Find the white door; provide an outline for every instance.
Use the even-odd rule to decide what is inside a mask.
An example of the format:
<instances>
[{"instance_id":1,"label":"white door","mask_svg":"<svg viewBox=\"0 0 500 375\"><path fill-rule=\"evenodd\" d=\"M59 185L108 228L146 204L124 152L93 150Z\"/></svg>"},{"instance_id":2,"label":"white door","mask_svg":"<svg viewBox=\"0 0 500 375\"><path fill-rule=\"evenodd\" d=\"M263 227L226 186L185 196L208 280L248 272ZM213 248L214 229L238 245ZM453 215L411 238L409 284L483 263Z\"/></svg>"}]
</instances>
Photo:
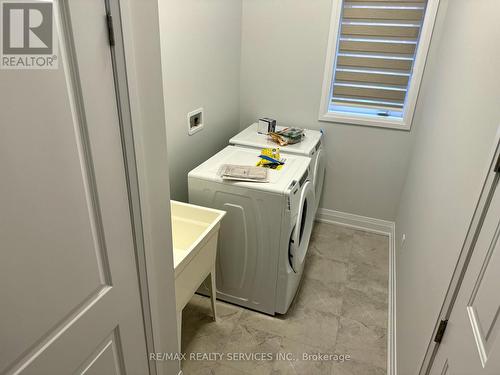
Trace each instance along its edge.
<instances>
[{"instance_id":1,"label":"white door","mask_svg":"<svg viewBox=\"0 0 500 375\"><path fill-rule=\"evenodd\" d=\"M450 316L446 332L440 345L430 373L434 375L500 375L500 318L500 243L499 239L500 231L500 191L498 185L499 176L497 172L492 198L482 226L452 312Z\"/></svg>"},{"instance_id":2,"label":"white door","mask_svg":"<svg viewBox=\"0 0 500 375\"><path fill-rule=\"evenodd\" d=\"M0 374L38 374L42 375L75 374L109 375L118 374L144 375L148 373L148 363L131 224L113 76L113 70L105 18L106 12L104 0L67 0L54 2L59 50L59 68L55 70L0 70L0 355Z\"/></svg>"}]
</instances>

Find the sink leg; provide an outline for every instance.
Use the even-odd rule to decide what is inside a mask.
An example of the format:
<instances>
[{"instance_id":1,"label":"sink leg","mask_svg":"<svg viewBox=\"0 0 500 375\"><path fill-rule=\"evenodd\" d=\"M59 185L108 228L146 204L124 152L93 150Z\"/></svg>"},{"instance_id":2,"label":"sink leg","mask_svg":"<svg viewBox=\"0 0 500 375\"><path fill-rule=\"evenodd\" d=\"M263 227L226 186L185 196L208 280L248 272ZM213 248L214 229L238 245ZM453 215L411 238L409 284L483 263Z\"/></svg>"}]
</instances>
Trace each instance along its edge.
<instances>
[{"instance_id":1,"label":"sink leg","mask_svg":"<svg viewBox=\"0 0 500 375\"><path fill-rule=\"evenodd\" d=\"M215 267L214 265L210 274L210 287L211 303L214 321L217 321L216 304L216 290L215 271Z\"/></svg>"},{"instance_id":2,"label":"sink leg","mask_svg":"<svg viewBox=\"0 0 500 375\"><path fill-rule=\"evenodd\" d=\"M178 348L180 354L182 351L181 345L182 327L182 308L177 314L177 324L178 342Z\"/></svg>"}]
</instances>

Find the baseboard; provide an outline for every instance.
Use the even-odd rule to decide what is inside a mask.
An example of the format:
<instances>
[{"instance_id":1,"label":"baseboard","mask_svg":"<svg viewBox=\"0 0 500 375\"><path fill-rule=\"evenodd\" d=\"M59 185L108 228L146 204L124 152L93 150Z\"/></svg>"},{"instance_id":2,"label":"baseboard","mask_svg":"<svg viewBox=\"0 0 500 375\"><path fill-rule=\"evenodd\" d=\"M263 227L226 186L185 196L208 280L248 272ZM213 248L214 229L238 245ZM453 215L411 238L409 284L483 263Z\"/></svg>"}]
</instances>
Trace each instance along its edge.
<instances>
[{"instance_id":1,"label":"baseboard","mask_svg":"<svg viewBox=\"0 0 500 375\"><path fill-rule=\"evenodd\" d=\"M392 223L391 233L389 235L389 286L388 290L389 294L388 303L388 358L387 375L397 375L397 357L396 352L397 348L396 341L396 278L396 254L395 223Z\"/></svg>"},{"instance_id":2,"label":"baseboard","mask_svg":"<svg viewBox=\"0 0 500 375\"><path fill-rule=\"evenodd\" d=\"M317 213L316 220L320 222L330 223L379 234L385 235L389 237L389 280L388 291L389 295L388 302L388 329L387 333L388 343L387 375L397 375L396 350L396 261L395 256L396 252L395 241L395 224L394 222L337 211L320 208Z\"/></svg>"},{"instance_id":3,"label":"baseboard","mask_svg":"<svg viewBox=\"0 0 500 375\"><path fill-rule=\"evenodd\" d=\"M319 208L316 217L316 221L336 224L353 228L385 235L390 235L393 229L394 222L358 215L323 208Z\"/></svg>"}]
</instances>

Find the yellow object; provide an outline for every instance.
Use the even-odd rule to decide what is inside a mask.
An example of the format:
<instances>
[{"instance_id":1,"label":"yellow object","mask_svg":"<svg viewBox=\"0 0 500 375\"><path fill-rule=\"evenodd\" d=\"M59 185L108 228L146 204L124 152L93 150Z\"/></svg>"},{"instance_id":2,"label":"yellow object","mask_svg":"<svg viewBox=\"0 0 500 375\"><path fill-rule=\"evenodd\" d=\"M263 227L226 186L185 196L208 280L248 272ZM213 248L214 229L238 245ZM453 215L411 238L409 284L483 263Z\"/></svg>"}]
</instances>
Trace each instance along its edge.
<instances>
[{"instance_id":1,"label":"yellow object","mask_svg":"<svg viewBox=\"0 0 500 375\"><path fill-rule=\"evenodd\" d=\"M265 148L261 150L261 155L264 155L272 158L276 160L280 160L280 149L278 148Z\"/></svg>"},{"instance_id":2,"label":"yellow object","mask_svg":"<svg viewBox=\"0 0 500 375\"><path fill-rule=\"evenodd\" d=\"M276 170L281 170L283 166L284 165L280 165L276 166L276 165L262 159L256 164L256 166L261 167L268 168Z\"/></svg>"},{"instance_id":3,"label":"yellow object","mask_svg":"<svg viewBox=\"0 0 500 375\"><path fill-rule=\"evenodd\" d=\"M279 148L265 148L261 150L261 155L263 155L271 158L277 160L281 160ZM282 169L283 165L279 165L277 166L270 161L261 158L256 165L256 166L275 169L276 170L278 170Z\"/></svg>"}]
</instances>

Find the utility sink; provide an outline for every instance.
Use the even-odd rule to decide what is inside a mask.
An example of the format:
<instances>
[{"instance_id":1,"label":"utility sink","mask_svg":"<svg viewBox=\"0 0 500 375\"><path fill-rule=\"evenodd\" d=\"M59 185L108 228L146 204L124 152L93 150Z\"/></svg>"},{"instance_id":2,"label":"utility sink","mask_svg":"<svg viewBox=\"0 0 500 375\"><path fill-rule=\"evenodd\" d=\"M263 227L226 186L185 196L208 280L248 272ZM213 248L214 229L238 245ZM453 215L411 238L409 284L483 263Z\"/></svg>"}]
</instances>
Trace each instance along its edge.
<instances>
[{"instance_id":1,"label":"utility sink","mask_svg":"<svg viewBox=\"0 0 500 375\"><path fill-rule=\"evenodd\" d=\"M182 313L183 309L206 278L210 275L210 291L212 304L213 317L216 321L215 288L215 266L218 235L221 221L226 213L222 211L175 201L171 201L171 210L173 245L173 253L175 276L175 285L179 351L181 339Z\"/></svg>"}]
</instances>

